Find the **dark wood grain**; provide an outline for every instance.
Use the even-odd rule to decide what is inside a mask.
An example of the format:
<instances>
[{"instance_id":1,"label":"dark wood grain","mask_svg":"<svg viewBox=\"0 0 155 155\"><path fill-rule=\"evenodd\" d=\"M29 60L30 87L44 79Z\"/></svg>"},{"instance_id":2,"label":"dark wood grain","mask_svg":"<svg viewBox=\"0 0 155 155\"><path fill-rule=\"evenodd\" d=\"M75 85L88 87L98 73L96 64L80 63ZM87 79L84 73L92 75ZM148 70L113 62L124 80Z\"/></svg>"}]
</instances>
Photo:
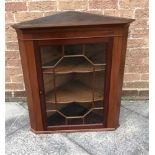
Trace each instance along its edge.
<instances>
[{"instance_id":1,"label":"dark wood grain","mask_svg":"<svg viewBox=\"0 0 155 155\"><path fill-rule=\"evenodd\" d=\"M125 59L127 40L129 24L134 20L125 18L104 16L72 11L68 11L66 12L60 13L42 18L13 25L17 32L21 58L24 77L25 84L28 100L28 104L31 128L35 133L39 133L60 132L64 131L66 132L77 131L108 130L112 130L116 129L119 125L119 120L120 106L122 86L123 82L123 78ZM105 77L100 85L104 85L104 102L102 103L104 108L103 113L103 122L99 124L87 124L75 125L49 126L47 122L47 116L46 111L48 111L46 105L46 93L43 80L44 80L43 75L45 72L42 66L41 59L40 46L67 45L92 43L96 43L98 42L106 44L106 58ZM77 70L73 69L71 72L67 72L68 76ZM61 80L63 81L58 81L59 84L63 83L68 77ZM54 78L52 78L45 81L50 83ZM86 77L81 78L86 81L85 84L88 84ZM49 57L53 54L49 54L47 60L50 61ZM53 90L54 84L51 87ZM91 72L90 68L89 70L90 74ZM58 56L62 53L60 52ZM62 73L65 74L65 71ZM50 87L47 88L50 90Z\"/></svg>"},{"instance_id":2,"label":"dark wood grain","mask_svg":"<svg viewBox=\"0 0 155 155\"><path fill-rule=\"evenodd\" d=\"M42 112L40 96L39 87L39 83L37 73L37 68L35 54L34 49L35 51L34 45L32 41L23 42L19 41L20 52L21 56L22 65L24 76L25 85L28 99L28 103L30 120L31 126L35 129L33 130L38 130L43 131L44 129L44 127L42 119L43 119Z\"/></svg>"}]
</instances>

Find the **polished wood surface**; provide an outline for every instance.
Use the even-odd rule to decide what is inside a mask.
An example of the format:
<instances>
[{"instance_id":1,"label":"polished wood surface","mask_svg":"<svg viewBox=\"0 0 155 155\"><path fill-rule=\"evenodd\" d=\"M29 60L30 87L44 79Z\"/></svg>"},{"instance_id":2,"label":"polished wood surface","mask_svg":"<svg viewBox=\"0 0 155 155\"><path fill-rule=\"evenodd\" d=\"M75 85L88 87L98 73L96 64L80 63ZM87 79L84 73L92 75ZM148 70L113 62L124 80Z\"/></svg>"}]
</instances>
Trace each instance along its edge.
<instances>
[{"instance_id":1,"label":"polished wood surface","mask_svg":"<svg viewBox=\"0 0 155 155\"><path fill-rule=\"evenodd\" d=\"M24 76L25 85L27 93L30 122L32 130L36 133L57 132L100 130L107 130L116 129L119 125L120 103L124 69L126 48L127 42L128 28L133 19L95 15L87 13L74 12L70 11L31 21L13 25L17 32L20 50L22 65ZM75 102L81 102L78 106L85 105L86 110L89 105L82 102L92 102L93 107L94 106L92 101L101 101L103 107L103 122L94 124L84 124L72 125L66 124L62 126L49 126L47 121L48 113L48 103L55 103L55 98L57 98L56 106L59 103L64 105ZM82 61L78 59L65 59L56 67L54 67L54 73L53 68L56 60L62 58L63 52L62 48L53 49L53 45L59 45L89 44L91 43L101 43L106 44L106 61L104 60L101 65L92 67L93 65L84 59L83 55L79 55L82 59ZM89 77L96 79L96 83L93 83L93 88L90 89L90 84L92 83ZM41 46L49 46L49 47L41 52ZM100 56L97 54L92 56L97 60L95 56L101 57L104 52L104 49ZM58 87L58 96L55 95L55 92ZM75 78L76 82L70 79ZM91 59L91 55L86 55ZM93 108L87 110L89 111L93 110ZM55 51L55 53L49 52L51 51ZM98 74L97 78L94 74ZM93 93L93 97L92 99L91 93ZM100 75L100 72L105 73ZM47 52L47 54L41 54ZM56 76L58 76L56 81ZM94 113L96 115L95 110Z\"/></svg>"}]
</instances>

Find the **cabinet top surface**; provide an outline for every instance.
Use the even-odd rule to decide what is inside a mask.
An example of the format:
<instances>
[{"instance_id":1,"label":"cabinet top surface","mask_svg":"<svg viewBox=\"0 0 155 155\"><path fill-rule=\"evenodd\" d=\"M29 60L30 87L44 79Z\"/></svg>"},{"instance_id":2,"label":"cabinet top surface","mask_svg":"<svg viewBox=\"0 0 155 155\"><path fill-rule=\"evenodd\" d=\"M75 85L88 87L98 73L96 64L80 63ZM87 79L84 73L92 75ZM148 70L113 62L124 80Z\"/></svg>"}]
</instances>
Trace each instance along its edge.
<instances>
[{"instance_id":1,"label":"cabinet top surface","mask_svg":"<svg viewBox=\"0 0 155 155\"><path fill-rule=\"evenodd\" d=\"M125 24L130 23L134 21L134 19L125 18L109 16L99 15L94 14L90 13L74 11L65 11L67 12L62 12L52 15L32 20L19 23L13 25L12 27L16 29L24 29L39 28L43 28L62 27L71 27L80 26L99 25L110 25L121 24Z\"/></svg>"}]
</instances>

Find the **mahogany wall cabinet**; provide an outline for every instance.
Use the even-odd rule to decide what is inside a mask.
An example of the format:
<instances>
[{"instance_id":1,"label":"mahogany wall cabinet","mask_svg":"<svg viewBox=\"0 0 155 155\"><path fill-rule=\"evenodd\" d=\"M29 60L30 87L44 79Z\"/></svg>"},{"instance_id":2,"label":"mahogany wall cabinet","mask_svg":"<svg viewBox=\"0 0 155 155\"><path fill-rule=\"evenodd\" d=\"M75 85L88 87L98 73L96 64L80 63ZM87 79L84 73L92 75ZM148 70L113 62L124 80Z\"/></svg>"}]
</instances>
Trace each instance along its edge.
<instances>
[{"instance_id":1,"label":"mahogany wall cabinet","mask_svg":"<svg viewBox=\"0 0 155 155\"><path fill-rule=\"evenodd\" d=\"M123 79L123 77L128 30L129 24L134 20L123 18L98 15L73 11L64 12L41 18L13 25L17 33L24 77L28 100L28 104L31 128L35 133L42 133L66 131L113 130L119 126L119 120L120 102Z\"/></svg>"}]
</instances>

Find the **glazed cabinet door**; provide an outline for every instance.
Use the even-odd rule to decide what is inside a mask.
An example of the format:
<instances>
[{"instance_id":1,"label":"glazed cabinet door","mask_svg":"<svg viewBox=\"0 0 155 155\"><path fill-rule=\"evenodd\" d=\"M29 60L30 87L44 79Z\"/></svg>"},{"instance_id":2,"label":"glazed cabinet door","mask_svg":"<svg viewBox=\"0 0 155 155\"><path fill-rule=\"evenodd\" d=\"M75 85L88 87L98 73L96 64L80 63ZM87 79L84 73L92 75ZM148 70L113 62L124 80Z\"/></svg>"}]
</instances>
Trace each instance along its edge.
<instances>
[{"instance_id":1,"label":"glazed cabinet door","mask_svg":"<svg viewBox=\"0 0 155 155\"><path fill-rule=\"evenodd\" d=\"M107 99L109 83L111 62L111 56L112 38L92 38L88 39L61 40L45 41L36 41L36 51L38 59L38 69L40 80L40 93L41 97L44 116L45 128L48 130L53 130L78 129L87 129L95 127L99 128L103 128L105 126L106 118L106 113L108 106Z\"/></svg>"}]
</instances>

